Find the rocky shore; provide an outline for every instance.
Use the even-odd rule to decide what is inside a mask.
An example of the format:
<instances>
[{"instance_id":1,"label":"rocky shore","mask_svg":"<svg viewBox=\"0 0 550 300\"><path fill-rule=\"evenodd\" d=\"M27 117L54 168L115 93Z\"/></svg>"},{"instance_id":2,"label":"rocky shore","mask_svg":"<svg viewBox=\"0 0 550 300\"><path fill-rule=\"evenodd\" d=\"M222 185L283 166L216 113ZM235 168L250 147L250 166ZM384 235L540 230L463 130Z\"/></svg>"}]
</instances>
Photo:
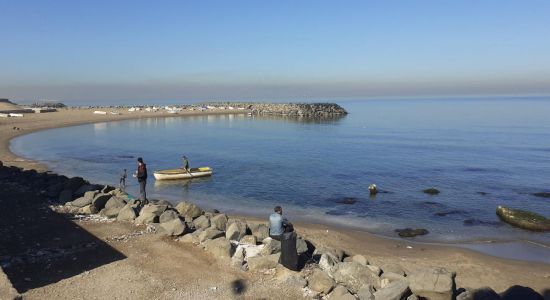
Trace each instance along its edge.
<instances>
[{"instance_id":1,"label":"rocky shore","mask_svg":"<svg viewBox=\"0 0 550 300\"><path fill-rule=\"evenodd\" d=\"M202 249L221 264L240 272L275 276L282 286L305 298L316 299L462 299L517 299L518 294L529 298L524 299L544 299L541 295L527 287L513 287L500 294L489 287L470 289L457 286L455 272L440 266L431 266L410 271L396 262L373 262L365 255L341 248L328 246L321 241L298 236L296 251L300 254L300 271L296 272L285 269L278 263L282 244L268 236L268 228L265 224L238 218L233 218L219 211L206 211L194 203L181 202L176 205L163 200L152 200L147 205L114 187L92 184L79 177L70 178L49 173L39 173L32 170L24 171L16 167L0 167L0 176L3 191L14 189L22 189L39 198L51 212L72 219L85 219L96 222L119 223L129 223L144 229L138 232L119 235L110 239L117 241L131 239L133 234L163 236L172 241L190 245ZM20 255L6 255L10 250L1 248L0 264L8 274L12 274L24 266L54 260L61 256L71 256L94 245L86 244L58 251L46 250ZM4 241L18 238L16 229L12 226L3 226L0 233ZM12 220L16 224L26 221ZM7 201L3 200L1 204L7 206Z\"/></svg>"}]
</instances>

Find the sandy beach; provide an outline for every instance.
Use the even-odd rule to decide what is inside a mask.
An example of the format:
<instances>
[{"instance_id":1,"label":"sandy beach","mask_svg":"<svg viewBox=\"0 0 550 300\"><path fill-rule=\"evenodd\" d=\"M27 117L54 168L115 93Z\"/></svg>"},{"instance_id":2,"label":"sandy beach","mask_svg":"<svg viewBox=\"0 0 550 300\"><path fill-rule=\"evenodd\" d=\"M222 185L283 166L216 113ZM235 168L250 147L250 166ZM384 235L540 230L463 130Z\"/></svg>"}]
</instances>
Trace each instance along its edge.
<instances>
[{"instance_id":1,"label":"sandy beach","mask_svg":"<svg viewBox=\"0 0 550 300\"><path fill-rule=\"evenodd\" d=\"M234 269L212 258L200 248L176 242L169 238L145 234L135 235L121 241L112 238L144 229L128 223L83 221L74 220L74 225L84 230L90 237L104 242L121 254L121 258L106 262L82 273L72 272L51 282L31 284L36 278L30 278L13 284L26 299L73 299L77 298L112 299L168 299L229 298L255 299L259 298L280 299L302 298L301 289L285 289L282 279L286 271L278 267L274 273L257 274ZM428 267L443 267L456 273L456 287L470 289L489 287L500 293L516 285L529 287L550 300L550 264L503 259L456 247L414 243L414 240L384 238L360 231L317 224L298 223L294 225L299 234L316 245L323 245L344 250L350 254L363 254L373 265L399 264L408 273ZM9 151L9 142L14 137L45 129L91 123L154 117L179 117L202 114L226 114L235 112L221 111L210 111L206 112L188 111L176 115L160 112L124 112L120 115L93 115L94 109L64 109L57 112L38 114L27 114L21 118L0 118L0 160L7 166L14 166L45 172L47 167L31 160L18 157ZM259 222L264 221L244 216L231 216ZM6 281L0 276L0 288ZM64 244L76 237L68 237ZM241 284L247 288L238 288Z\"/></svg>"}]
</instances>

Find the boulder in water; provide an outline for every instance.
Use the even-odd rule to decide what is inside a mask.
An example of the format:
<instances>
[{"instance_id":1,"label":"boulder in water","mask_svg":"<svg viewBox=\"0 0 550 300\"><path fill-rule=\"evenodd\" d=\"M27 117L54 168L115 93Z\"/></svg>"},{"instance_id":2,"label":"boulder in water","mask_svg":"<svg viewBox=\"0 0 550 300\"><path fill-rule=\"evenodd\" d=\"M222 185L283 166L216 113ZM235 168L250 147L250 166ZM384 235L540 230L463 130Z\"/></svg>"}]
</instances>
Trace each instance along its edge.
<instances>
[{"instance_id":1,"label":"boulder in water","mask_svg":"<svg viewBox=\"0 0 550 300\"><path fill-rule=\"evenodd\" d=\"M441 192L437 189L432 187L433 188L428 188L423 190L424 193L431 195L436 195L440 193Z\"/></svg>"},{"instance_id":2,"label":"boulder in water","mask_svg":"<svg viewBox=\"0 0 550 300\"><path fill-rule=\"evenodd\" d=\"M496 213L500 218L503 221L513 226L528 230L535 231L550 231L550 219L538 214L531 212L523 210L507 208L508 207L498 206L496 212Z\"/></svg>"},{"instance_id":3,"label":"boulder in water","mask_svg":"<svg viewBox=\"0 0 550 300\"><path fill-rule=\"evenodd\" d=\"M538 197L546 198L550 198L550 192L536 192L538 193L534 193L531 195Z\"/></svg>"},{"instance_id":4,"label":"boulder in water","mask_svg":"<svg viewBox=\"0 0 550 300\"><path fill-rule=\"evenodd\" d=\"M403 229L396 229L395 232L397 232L400 237L414 237L420 235L424 235L429 233L429 231L425 229L418 229L407 228Z\"/></svg>"}]
</instances>

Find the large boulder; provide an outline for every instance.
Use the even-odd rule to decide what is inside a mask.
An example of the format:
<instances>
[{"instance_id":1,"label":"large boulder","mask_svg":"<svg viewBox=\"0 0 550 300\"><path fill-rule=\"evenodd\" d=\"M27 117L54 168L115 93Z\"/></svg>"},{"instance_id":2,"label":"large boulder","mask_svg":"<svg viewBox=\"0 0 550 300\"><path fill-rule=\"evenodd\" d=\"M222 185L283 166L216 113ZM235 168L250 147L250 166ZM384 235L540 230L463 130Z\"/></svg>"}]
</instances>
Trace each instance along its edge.
<instances>
[{"instance_id":1,"label":"large boulder","mask_svg":"<svg viewBox=\"0 0 550 300\"><path fill-rule=\"evenodd\" d=\"M333 300L356 300L356 299L348 290L348 289L338 284L328 296L328 299Z\"/></svg>"},{"instance_id":2,"label":"large boulder","mask_svg":"<svg viewBox=\"0 0 550 300\"><path fill-rule=\"evenodd\" d=\"M456 297L456 300L500 300L501 298L494 290L489 287L485 287L481 288L472 290L467 290L463 292Z\"/></svg>"},{"instance_id":3,"label":"large boulder","mask_svg":"<svg viewBox=\"0 0 550 300\"><path fill-rule=\"evenodd\" d=\"M355 262L345 262L338 264L338 267L333 276L336 282L340 283L347 287L352 293L356 293L364 285L369 284L376 288L376 289L380 288L380 278L373 272L365 266Z\"/></svg>"},{"instance_id":4,"label":"large boulder","mask_svg":"<svg viewBox=\"0 0 550 300\"><path fill-rule=\"evenodd\" d=\"M141 210L139 216L135 219L135 223L137 224L141 224L158 223L159 218L162 214L167 208L168 207L165 205L146 204Z\"/></svg>"},{"instance_id":5,"label":"large boulder","mask_svg":"<svg viewBox=\"0 0 550 300\"><path fill-rule=\"evenodd\" d=\"M90 199L86 197L81 197L74 200L69 203L66 203L72 206L80 207L84 207L89 205L92 203L92 199Z\"/></svg>"},{"instance_id":6,"label":"large boulder","mask_svg":"<svg viewBox=\"0 0 550 300\"><path fill-rule=\"evenodd\" d=\"M338 262L342 261L344 257L344 252L342 249L338 249L330 247L323 245L316 245L315 250L313 254L316 255L321 255L327 253L331 255L336 258Z\"/></svg>"},{"instance_id":7,"label":"large boulder","mask_svg":"<svg viewBox=\"0 0 550 300\"><path fill-rule=\"evenodd\" d=\"M352 261L354 261L362 265L366 266L368 264L368 260L362 255L355 255L352 257Z\"/></svg>"},{"instance_id":8,"label":"large boulder","mask_svg":"<svg viewBox=\"0 0 550 300\"><path fill-rule=\"evenodd\" d=\"M181 216L186 217L196 218L203 214L203 210L201 208L194 204L189 202L180 202L175 207Z\"/></svg>"},{"instance_id":9,"label":"large boulder","mask_svg":"<svg viewBox=\"0 0 550 300\"><path fill-rule=\"evenodd\" d=\"M90 201L91 202L99 192L100 191L94 190L90 191L88 191L84 193L83 197L89 199Z\"/></svg>"},{"instance_id":10,"label":"large boulder","mask_svg":"<svg viewBox=\"0 0 550 300\"><path fill-rule=\"evenodd\" d=\"M306 253L308 251L308 247L306 242L305 240L301 238L297 238L296 243L296 249L298 254Z\"/></svg>"},{"instance_id":11,"label":"large boulder","mask_svg":"<svg viewBox=\"0 0 550 300\"><path fill-rule=\"evenodd\" d=\"M126 202L122 199L116 197L112 197L106 202L105 207L105 208L109 209L110 208L117 208L115 207L121 208L125 206L126 204Z\"/></svg>"},{"instance_id":12,"label":"large boulder","mask_svg":"<svg viewBox=\"0 0 550 300\"><path fill-rule=\"evenodd\" d=\"M222 237L210 240L206 240L203 244L205 250L213 255L214 257L223 259L227 259L231 258L232 254L232 247L230 242L226 238Z\"/></svg>"},{"instance_id":13,"label":"large boulder","mask_svg":"<svg viewBox=\"0 0 550 300\"><path fill-rule=\"evenodd\" d=\"M66 203L70 205L69 202L71 202L72 198L72 191L70 190L63 190L59 195L58 201L61 203Z\"/></svg>"},{"instance_id":14,"label":"large boulder","mask_svg":"<svg viewBox=\"0 0 550 300\"><path fill-rule=\"evenodd\" d=\"M137 217L137 213L135 208L130 204L127 204L126 206L121 209L118 213L117 217L117 221L132 221Z\"/></svg>"},{"instance_id":15,"label":"large boulder","mask_svg":"<svg viewBox=\"0 0 550 300\"><path fill-rule=\"evenodd\" d=\"M210 219L210 222L211 226L221 231L225 231L228 220L228 219L227 215L223 214L217 214Z\"/></svg>"},{"instance_id":16,"label":"large boulder","mask_svg":"<svg viewBox=\"0 0 550 300\"><path fill-rule=\"evenodd\" d=\"M74 177L69 179L65 182L64 187L65 190L69 190L71 191L71 195L75 192L82 186L88 183L81 177Z\"/></svg>"},{"instance_id":17,"label":"large boulder","mask_svg":"<svg viewBox=\"0 0 550 300\"><path fill-rule=\"evenodd\" d=\"M173 219L167 222L161 223L159 227L160 229L160 233L172 236L178 236L184 234L187 228L186 227L185 223L178 218L177 219Z\"/></svg>"},{"instance_id":18,"label":"large boulder","mask_svg":"<svg viewBox=\"0 0 550 300\"><path fill-rule=\"evenodd\" d=\"M97 214L98 212L94 206L90 204L90 205L85 206L81 208L80 207L80 212L83 214L89 215L93 214Z\"/></svg>"},{"instance_id":19,"label":"large boulder","mask_svg":"<svg viewBox=\"0 0 550 300\"><path fill-rule=\"evenodd\" d=\"M61 192L64 188L64 183L58 183L48 186L48 188L46 190L46 196L50 197L51 198L57 198Z\"/></svg>"},{"instance_id":20,"label":"large boulder","mask_svg":"<svg viewBox=\"0 0 550 300\"><path fill-rule=\"evenodd\" d=\"M113 206L108 208L106 207L100 211L100 215L102 215L109 218L116 218L123 207L117 206Z\"/></svg>"},{"instance_id":21,"label":"large boulder","mask_svg":"<svg viewBox=\"0 0 550 300\"><path fill-rule=\"evenodd\" d=\"M396 231L400 237L413 237L421 235L425 235L429 233L430 232L426 229L420 228L415 229L411 228L406 228L402 229L395 229L395 233Z\"/></svg>"},{"instance_id":22,"label":"large boulder","mask_svg":"<svg viewBox=\"0 0 550 300\"><path fill-rule=\"evenodd\" d=\"M378 290L374 293L375 299L396 300L400 300L408 297L411 293L407 282L403 280L398 280L400 281L395 281L391 283L386 287Z\"/></svg>"},{"instance_id":23,"label":"large boulder","mask_svg":"<svg viewBox=\"0 0 550 300\"><path fill-rule=\"evenodd\" d=\"M168 222L175 219L179 219L179 216L177 212L171 209L168 209L162 213L159 218L159 222L162 223Z\"/></svg>"},{"instance_id":24,"label":"large boulder","mask_svg":"<svg viewBox=\"0 0 550 300\"><path fill-rule=\"evenodd\" d=\"M93 191L97 190L98 189L96 185L92 184L84 184L75 191L73 193L73 197L82 197L84 196L86 192Z\"/></svg>"},{"instance_id":25,"label":"large boulder","mask_svg":"<svg viewBox=\"0 0 550 300\"><path fill-rule=\"evenodd\" d=\"M253 245L254 247L257 243L256 237L253 235L246 235L242 237L239 242L242 244Z\"/></svg>"},{"instance_id":26,"label":"large boulder","mask_svg":"<svg viewBox=\"0 0 550 300\"><path fill-rule=\"evenodd\" d=\"M210 220L207 216L203 215L201 215L193 221L194 227L198 229L205 229L209 227L210 227Z\"/></svg>"},{"instance_id":27,"label":"large boulder","mask_svg":"<svg viewBox=\"0 0 550 300\"><path fill-rule=\"evenodd\" d=\"M320 269L314 269L313 273L308 279L309 284L309 288L317 292L327 294L331 291L335 284L334 280L325 272Z\"/></svg>"},{"instance_id":28,"label":"large boulder","mask_svg":"<svg viewBox=\"0 0 550 300\"><path fill-rule=\"evenodd\" d=\"M507 208L502 206L498 206L496 212L500 219L505 222L513 226L528 230L535 231L550 231L550 219L538 214L531 212L523 210Z\"/></svg>"},{"instance_id":29,"label":"large boulder","mask_svg":"<svg viewBox=\"0 0 550 300\"><path fill-rule=\"evenodd\" d=\"M319 267L326 272L331 275L335 272L338 267L339 259L332 254L327 252L327 253L322 254L319 261Z\"/></svg>"},{"instance_id":30,"label":"large boulder","mask_svg":"<svg viewBox=\"0 0 550 300\"><path fill-rule=\"evenodd\" d=\"M276 240L269 237L263 240L263 242L264 246L261 252L261 255L265 255L263 256L270 255L275 253L279 253L281 250L281 242Z\"/></svg>"},{"instance_id":31,"label":"large boulder","mask_svg":"<svg viewBox=\"0 0 550 300\"><path fill-rule=\"evenodd\" d=\"M392 273L397 274L403 276L407 275L406 274L405 270L400 265L393 263L384 263L381 265L381 269L382 269L384 273Z\"/></svg>"},{"instance_id":32,"label":"large boulder","mask_svg":"<svg viewBox=\"0 0 550 300\"><path fill-rule=\"evenodd\" d=\"M201 232L198 237L198 241L201 243L206 241L207 240L216 239L224 236L224 232L212 227L210 227L201 231Z\"/></svg>"},{"instance_id":33,"label":"large boulder","mask_svg":"<svg viewBox=\"0 0 550 300\"><path fill-rule=\"evenodd\" d=\"M280 253L276 253L278 254L274 254L266 256L259 256L249 257L247 261L249 270L255 271L256 270L262 270L275 268L278 264L279 259L280 257Z\"/></svg>"},{"instance_id":34,"label":"large boulder","mask_svg":"<svg viewBox=\"0 0 550 300\"><path fill-rule=\"evenodd\" d=\"M92 201L92 205L94 205L98 211L101 211L105 206L107 202L112 196L113 195L100 193L96 195Z\"/></svg>"},{"instance_id":35,"label":"large boulder","mask_svg":"<svg viewBox=\"0 0 550 300\"><path fill-rule=\"evenodd\" d=\"M269 237L269 229L267 225L263 224L253 223L248 223L247 221L247 225L252 235L256 236L257 240L260 241L264 240L265 238Z\"/></svg>"},{"instance_id":36,"label":"large boulder","mask_svg":"<svg viewBox=\"0 0 550 300\"><path fill-rule=\"evenodd\" d=\"M405 278L403 275L391 272L384 272L381 276L380 274L381 279L388 279L390 282L402 280L406 280L406 276Z\"/></svg>"},{"instance_id":37,"label":"large boulder","mask_svg":"<svg viewBox=\"0 0 550 300\"><path fill-rule=\"evenodd\" d=\"M432 300L450 300L453 296L455 288L455 283L454 281L455 273L450 272L443 268L437 268L429 268L413 273L408 276L409 286L411 290L415 295Z\"/></svg>"},{"instance_id":38,"label":"large boulder","mask_svg":"<svg viewBox=\"0 0 550 300\"><path fill-rule=\"evenodd\" d=\"M370 285L365 285L361 287L357 293L357 298L358 296L359 300L375 300L375 296L374 295L375 291L373 287ZM381 299L386 299L384 298L378 298Z\"/></svg>"},{"instance_id":39,"label":"large boulder","mask_svg":"<svg viewBox=\"0 0 550 300\"><path fill-rule=\"evenodd\" d=\"M232 240L239 241L242 237L246 235L247 229L246 223L238 221L235 221L228 226L226 232L226 237L228 240Z\"/></svg>"}]
</instances>

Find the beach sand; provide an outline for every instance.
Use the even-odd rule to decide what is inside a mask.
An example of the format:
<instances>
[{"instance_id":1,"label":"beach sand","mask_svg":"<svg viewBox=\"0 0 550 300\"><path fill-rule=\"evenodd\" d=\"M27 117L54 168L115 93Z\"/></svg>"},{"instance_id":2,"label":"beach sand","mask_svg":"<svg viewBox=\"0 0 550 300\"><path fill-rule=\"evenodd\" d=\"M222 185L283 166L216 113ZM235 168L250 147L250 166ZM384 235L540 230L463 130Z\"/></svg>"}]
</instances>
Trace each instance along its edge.
<instances>
[{"instance_id":1,"label":"beach sand","mask_svg":"<svg viewBox=\"0 0 550 300\"><path fill-rule=\"evenodd\" d=\"M43 284L29 285L17 284L26 299L69 299L89 298L104 299L109 298L160 299L237 298L250 299L262 298L289 299L301 297L300 290L283 289L275 274L255 274L238 270L212 259L202 249L153 235L137 235L125 241L113 241L112 237L130 233L141 229L128 223L107 223L87 221L72 221L77 226L98 240L104 241L117 252L122 254L123 258L101 264L88 271L61 277L57 280ZM502 292L515 285L530 287L550 299L550 264L503 259L456 247L416 243L410 240L383 238L366 232L318 224L307 224L299 223L294 226L300 235L318 245L325 245L345 250L348 254L364 254L372 264L381 266L393 263L399 264L408 272L431 266L443 267L457 273L456 280L457 287L468 288L490 287L498 292ZM44 129L89 123L141 118L175 116L159 112L138 112L130 113L122 111L122 115L93 115L93 109L67 109L52 113L28 114L21 118L0 118L0 159L4 164L47 172L47 167L31 160L20 158L9 151L9 142L13 137ZM203 114L207 112L182 112L178 116ZM228 110L208 113L228 114ZM248 217L247 220L264 221ZM284 272L277 268L277 274ZM15 198L10 201L21 200Z\"/></svg>"}]
</instances>

